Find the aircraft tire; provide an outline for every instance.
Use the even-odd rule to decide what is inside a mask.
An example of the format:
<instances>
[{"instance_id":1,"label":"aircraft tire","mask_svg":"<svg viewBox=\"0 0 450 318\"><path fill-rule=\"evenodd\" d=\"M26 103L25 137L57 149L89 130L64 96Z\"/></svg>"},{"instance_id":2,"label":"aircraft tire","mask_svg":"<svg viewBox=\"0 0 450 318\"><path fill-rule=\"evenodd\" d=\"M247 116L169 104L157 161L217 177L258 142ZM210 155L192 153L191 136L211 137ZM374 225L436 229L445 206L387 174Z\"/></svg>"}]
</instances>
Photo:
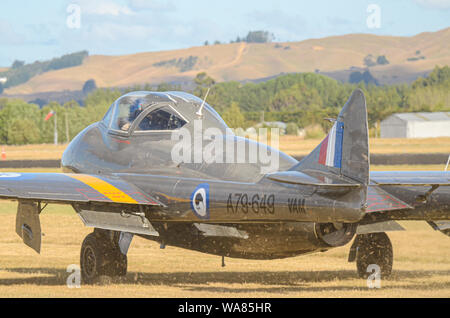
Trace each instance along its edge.
<instances>
[{"instance_id":1,"label":"aircraft tire","mask_svg":"<svg viewBox=\"0 0 450 318\"><path fill-rule=\"evenodd\" d=\"M103 230L97 228L93 231L100 239L102 241L105 260L103 269L104 275L111 276L111 277L118 276L125 276L127 272L127 256L120 252L119 243L120 232L113 231Z\"/></svg>"},{"instance_id":2,"label":"aircraft tire","mask_svg":"<svg viewBox=\"0 0 450 318\"><path fill-rule=\"evenodd\" d=\"M94 232L87 235L82 244L80 258L81 276L83 283L90 284L95 283L99 276L125 276L127 272L127 256L122 254L119 249L115 247L107 237Z\"/></svg>"},{"instance_id":3,"label":"aircraft tire","mask_svg":"<svg viewBox=\"0 0 450 318\"><path fill-rule=\"evenodd\" d=\"M389 277L392 271L393 263L393 249L392 244L387 234L383 232L384 233L374 233L357 235L356 240L357 251L356 252L356 264L359 277L363 278L367 278L374 272L368 268L371 264L379 265L381 278Z\"/></svg>"},{"instance_id":4,"label":"aircraft tire","mask_svg":"<svg viewBox=\"0 0 450 318\"><path fill-rule=\"evenodd\" d=\"M81 248L80 256L80 260L81 276L83 283L90 284L94 283L98 277L104 274L104 269L102 265L105 263L105 256L102 250L102 242L95 233L91 233L86 236L83 242Z\"/></svg>"},{"instance_id":5,"label":"aircraft tire","mask_svg":"<svg viewBox=\"0 0 450 318\"><path fill-rule=\"evenodd\" d=\"M114 249L114 250L109 251L111 252L106 256L108 259L108 265L106 269L106 274L109 276L125 276L127 273L127 256L122 254L119 250Z\"/></svg>"}]
</instances>

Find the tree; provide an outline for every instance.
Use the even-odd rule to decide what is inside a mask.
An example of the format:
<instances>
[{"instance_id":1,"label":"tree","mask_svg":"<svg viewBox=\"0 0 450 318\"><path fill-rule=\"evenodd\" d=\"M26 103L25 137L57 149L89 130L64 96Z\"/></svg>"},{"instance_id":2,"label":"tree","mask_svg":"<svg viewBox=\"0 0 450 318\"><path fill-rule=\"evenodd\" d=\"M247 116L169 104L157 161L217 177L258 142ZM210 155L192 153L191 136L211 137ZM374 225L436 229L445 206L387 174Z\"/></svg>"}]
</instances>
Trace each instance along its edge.
<instances>
[{"instance_id":1,"label":"tree","mask_svg":"<svg viewBox=\"0 0 450 318\"><path fill-rule=\"evenodd\" d=\"M437 66L436 66L432 72L425 78L420 77L412 84L412 88L415 89L419 87L423 87L435 85L447 86L448 88L450 85L450 68L449 66L445 66L441 68Z\"/></svg>"},{"instance_id":2,"label":"tree","mask_svg":"<svg viewBox=\"0 0 450 318\"><path fill-rule=\"evenodd\" d=\"M24 61L16 60L15 60L12 65L12 69L17 69L22 67L26 64L25 63Z\"/></svg>"},{"instance_id":3,"label":"tree","mask_svg":"<svg viewBox=\"0 0 450 318\"><path fill-rule=\"evenodd\" d=\"M30 119L17 119L13 121L8 130L8 144L22 145L23 144L30 144L38 142L40 139L40 133L38 128L34 122Z\"/></svg>"},{"instance_id":4,"label":"tree","mask_svg":"<svg viewBox=\"0 0 450 318\"><path fill-rule=\"evenodd\" d=\"M297 83L286 89L279 91L273 98L271 102L271 109L276 110L285 110L292 111L302 109L308 109L312 106L322 107L322 100L316 88L309 88L304 84Z\"/></svg>"},{"instance_id":5,"label":"tree","mask_svg":"<svg viewBox=\"0 0 450 318\"><path fill-rule=\"evenodd\" d=\"M88 94L96 89L97 89L97 87L96 83L94 79L88 79L83 86L82 90L84 95L88 95Z\"/></svg>"},{"instance_id":6,"label":"tree","mask_svg":"<svg viewBox=\"0 0 450 318\"><path fill-rule=\"evenodd\" d=\"M216 83L214 79L209 76L208 76L206 72L198 73L194 80L195 84L198 86L210 87L214 85Z\"/></svg>"},{"instance_id":7,"label":"tree","mask_svg":"<svg viewBox=\"0 0 450 318\"><path fill-rule=\"evenodd\" d=\"M0 82L0 94L2 94L4 90L3 85L4 84Z\"/></svg>"},{"instance_id":8,"label":"tree","mask_svg":"<svg viewBox=\"0 0 450 318\"><path fill-rule=\"evenodd\" d=\"M243 128L245 124L245 118L243 114L241 112L238 104L239 103L233 102L229 108L223 113L222 118L227 124L230 128Z\"/></svg>"},{"instance_id":9,"label":"tree","mask_svg":"<svg viewBox=\"0 0 450 318\"><path fill-rule=\"evenodd\" d=\"M30 103L35 104L39 106L41 108L47 104L48 102L49 101L39 98L37 98L31 101L30 102Z\"/></svg>"},{"instance_id":10,"label":"tree","mask_svg":"<svg viewBox=\"0 0 450 318\"><path fill-rule=\"evenodd\" d=\"M367 55L364 59L364 64L368 67L375 66L377 63L373 60L374 56L373 58L372 54Z\"/></svg>"},{"instance_id":11,"label":"tree","mask_svg":"<svg viewBox=\"0 0 450 318\"><path fill-rule=\"evenodd\" d=\"M249 43L268 43L272 41L274 36L267 31L250 31L245 39L246 42Z\"/></svg>"},{"instance_id":12,"label":"tree","mask_svg":"<svg viewBox=\"0 0 450 318\"><path fill-rule=\"evenodd\" d=\"M21 119L25 120L25 119L37 124L39 120L39 107L33 104L29 104L22 100L18 99L2 99L0 105L0 143L7 144L13 143L9 139L11 135L10 129L13 123L17 120ZM30 125L30 130L32 130L32 125ZM23 128L25 125L22 125Z\"/></svg>"},{"instance_id":13,"label":"tree","mask_svg":"<svg viewBox=\"0 0 450 318\"><path fill-rule=\"evenodd\" d=\"M296 135L294 136L298 135L298 128L297 124L290 122L292 123L288 123L286 127L286 134L289 135Z\"/></svg>"},{"instance_id":14,"label":"tree","mask_svg":"<svg viewBox=\"0 0 450 318\"><path fill-rule=\"evenodd\" d=\"M180 91L182 90L180 85L176 85L168 83L162 83L158 85L156 91L160 92L173 91Z\"/></svg>"},{"instance_id":15,"label":"tree","mask_svg":"<svg viewBox=\"0 0 450 318\"><path fill-rule=\"evenodd\" d=\"M2 74L8 78L8 80L5 85L5 88L16 86L26 82L31 78L41 73L64 68L76 66L82 64L84 58L88 56L88 51L82 51L74 53L65 55L64 56L47 61L36 61L30 64L25 64L25 62L17 60L13 63L11 68Z\"/></svg>"},{"instance_id":16,"label":"tree","mask_svg":"<svg viewBox=\"0 0 450 318\"><path fill-rule=\"evenodd\" d=\"M66 68L77 66L82 64L83 60L89 55L88 51L79 51L81 52L70 53L72 54L67 54L57 58L55 58L50 61L43 63L44 65L44 71L56 70Z\"/></svg>"},{"instance_id":17,"label":"tree","mask_svg":"<svg viewBox=\"0 0 450 318\"><path fill-rule=\"evenodd\" d=\"M382 56L378 56L377 60L377 64L382 65L390 64L389 63L389 62L385 56L383 54Z\"/></svg>"},{"instance_id":18,"label":"tree","mask_svg":"<svg viewBox=\"0 0 450 318\"><path fill-rule=\"evenodd\" d=\"M204 98L208 89L212 88L216 83L214 79L207 75L207 73L203 72L198 74L197 75L194 80L194 82L197 86L194 90L194 95L198 96L196 97ZM211 93L208 101L210 101Z\"/></svg>"},{"instance_id":19,"label":"tree","mask_svg":"<svg viewBox=\"0 0 450 318\"><path fill-rule=\"evenodd\" d=\"M373 84L378 85L378 81L372 76L372 74L367 70L362 73L357 71L351 73L349 77L349 82L355 84L362 82L363 82L366 84Z\"/></svg>"}]
</instances>

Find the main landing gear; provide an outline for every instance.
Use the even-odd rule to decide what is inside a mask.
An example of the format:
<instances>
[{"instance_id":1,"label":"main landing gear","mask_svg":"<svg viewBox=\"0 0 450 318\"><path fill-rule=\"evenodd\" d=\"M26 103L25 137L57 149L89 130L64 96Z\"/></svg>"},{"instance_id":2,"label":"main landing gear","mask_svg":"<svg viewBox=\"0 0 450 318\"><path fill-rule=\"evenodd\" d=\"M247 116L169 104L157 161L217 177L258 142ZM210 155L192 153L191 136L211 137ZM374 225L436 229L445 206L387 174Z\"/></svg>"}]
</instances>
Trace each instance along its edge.
<instances>
[{"instance_id":1,"label":"main landing gear","mask_svg":"<svg viewBox=\"0 0 450 318\"><path fill-rule=\"evenodd\" d=\"M393 263L393 250L391 242L387 234L383 232L384 233L374 233L357 235L354 242L351 247L348 262L356 261L357 273L362 278L366 278L374 272L370 265L377 265L379 268L379 273L383 279L391 275Z\"/></svg>"},{"instance_id":2,"label":"main landing gear","mask_svg":"<svg viewBox=\"0 0 450 318\"><path fill-rule=\"evenodd\" d=\"M87 235L82 244L80 257L81 277L83 282L89 284L94 283L99 276L125 276L127 272L127 256L120 251L119 242L120 233L106 230L95 229L94 232Z\"/></svg>"}]
</instances>

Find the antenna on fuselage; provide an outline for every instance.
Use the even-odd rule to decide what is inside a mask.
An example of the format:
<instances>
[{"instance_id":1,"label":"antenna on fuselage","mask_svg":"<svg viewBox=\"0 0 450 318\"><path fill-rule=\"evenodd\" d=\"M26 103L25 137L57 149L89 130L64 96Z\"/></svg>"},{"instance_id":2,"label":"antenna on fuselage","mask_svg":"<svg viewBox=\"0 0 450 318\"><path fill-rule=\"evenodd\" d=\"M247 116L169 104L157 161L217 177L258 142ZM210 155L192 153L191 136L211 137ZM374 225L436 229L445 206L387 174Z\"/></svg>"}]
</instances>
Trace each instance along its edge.
<instances>
[{"instance_id":1,"label":"antenna on fuselage","mask_svg":"<svg viewBox=\"0 0 450 318\"><path fill-rule=\"evenodd\" d=\"M210 88L208 88L208 89L201 105L199 109L196 113L196 115L200 118L204 117L203 116L202 112L205 104L206 102L206 100L210 91Z\"/></svg>"}]
</instances>

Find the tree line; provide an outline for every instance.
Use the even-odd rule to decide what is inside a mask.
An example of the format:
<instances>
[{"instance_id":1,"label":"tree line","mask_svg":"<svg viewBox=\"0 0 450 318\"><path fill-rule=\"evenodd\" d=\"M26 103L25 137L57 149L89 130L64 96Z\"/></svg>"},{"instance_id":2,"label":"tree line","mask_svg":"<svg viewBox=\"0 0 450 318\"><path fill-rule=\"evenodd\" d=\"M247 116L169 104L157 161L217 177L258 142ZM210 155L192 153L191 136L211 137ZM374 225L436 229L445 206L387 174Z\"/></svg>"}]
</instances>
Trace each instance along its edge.
<instances>
[{"instance_id":1,"label":"tree line","mask_svg":"<svg viewBox=\"0 0 450 318\"><path fill-rule=\"evenodd\" d=\"M83 60L88 56L88 51L80 51L46 61L36 61L33 63L27 64L23 61L18 60L14 61L10 69L4 72L0 72L0 77L6 77L7 81L1 88L7 88L23 84L33 77L42 73L55 70L77 66L82 64Z\"/></svg>"},{"instance_id":2,"label":"tree line","mask_svg":"<svg viewBox=\"0 0 450 318\"><path fill-rule=\"evenodd\" d=\"M379 86L361 83L357 84L343 83L319 74L307 73L284 75L262 83L243 83L232 81L218 83L205 73L201 73L194 79L195 89L190 93L203 98L209 88L208 103L216 109L231 128L241 127L245 128L253 126L264 118L265 121L281 121L302 128L313 126L320 126L325 130L329 129L330 123L323 118L336 117L354 89L361 88L366 96L368 111L369 126L373 128L378 123L393 113L402 112L419 112L450 111L450 67L436 67L426 78L419 78L411 84ZM53 101L42 108L34 104L17 99L0 99L0 144L53 143L54 120L44 121L45 116L52 110L56 111L59 142L67 142L66 127L68 127L70 139L91 123L101 120L109 107L116 99L128 91L147 90L161 91L180 90L179 86L163 83L155 87L148 84L141 86L137 85L126 89L94 89L86 98L82 107L75 100L61 105Z\"/></svg>"},{"instance_id":3,"label":"tree line","mask_svg":"<svg viewBox=\"0 0 450 318\"><path fill-rule=\"evenodd\" d=\"M247 35L248 36L243 37L237 36L236 40L230 40L229 44L230 43L239 43L243 42L250 43L268 43L272 42L275 37L273 33L269 33L268 31L259 30L257 31L249 31ZM214 45L223 44L218 40L217 40L213 42ZM203 45L208 46L209 45L209 41L205 41Z\"/></svg>"},{"instance_id":4,"label":"tree line","mask_svg":"<svg viewBox=\"0 0 450 318\"><path fill-rule=\"evenodd\" d=\"M213 80L206 78L204 73L194 93L198 96L204 96L208 86L212 86L207 102L214 106L220 114L228 112L226 116L237 117L229 113L233 103L237 104L239 111L243 113L245 120L241 123L244 127L252 125L260 120L262 111L266 121L282 121L288 123L296 123L300 129L317 123L327 128L329 124L322 118L329 117L336 117L354 89L359 87L364 91L367 101L369 126L373 127L382 120L394 113L403 112L423 112L450 111L450 67L437 67L425 78L419 78L410 85L404 84L379 86L362 82L357 84L343 83L322 75L313 73L292 74L286 75L261 83L250 83L228 82L212 84Z\"/></svg>"}]
</instances>

